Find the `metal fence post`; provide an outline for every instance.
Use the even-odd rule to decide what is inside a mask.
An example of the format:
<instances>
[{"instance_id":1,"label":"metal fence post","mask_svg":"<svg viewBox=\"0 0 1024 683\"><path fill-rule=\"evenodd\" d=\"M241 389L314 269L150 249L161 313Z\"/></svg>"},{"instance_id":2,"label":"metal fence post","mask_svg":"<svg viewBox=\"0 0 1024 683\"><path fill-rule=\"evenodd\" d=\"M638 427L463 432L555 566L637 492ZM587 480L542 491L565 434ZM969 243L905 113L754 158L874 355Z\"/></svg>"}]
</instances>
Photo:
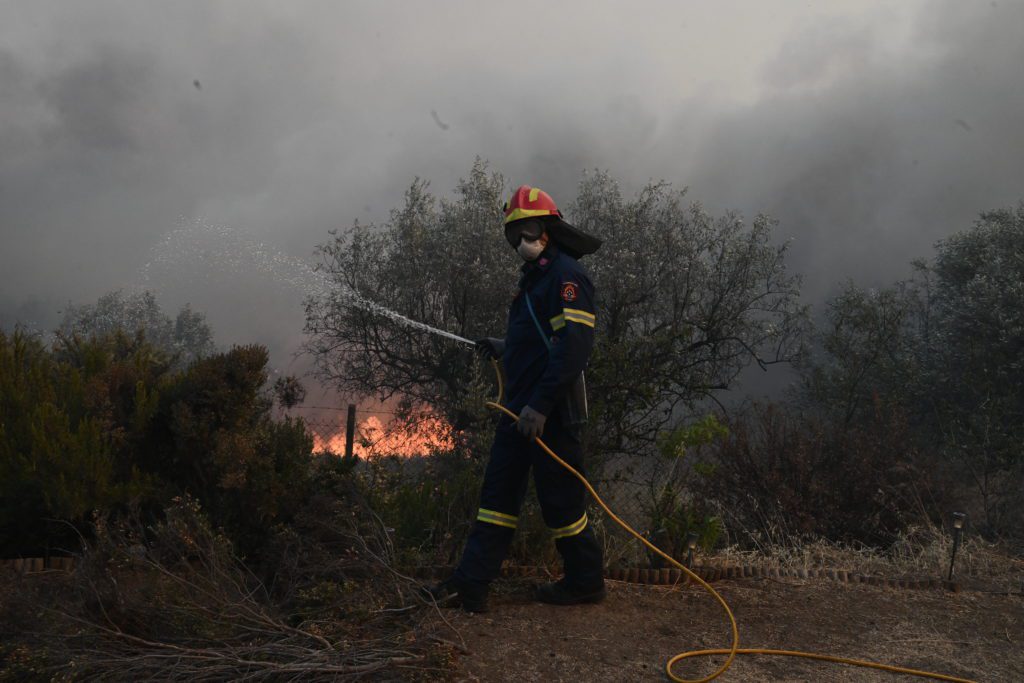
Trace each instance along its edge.
<instances>
[{"instance_id":1,"label":"metal fence post","mask_svg":"<svg viewBox=\"0 0 1024 683\"><path fill-rule=\"evenodd\" d=\"M346 433L345 458L349 458L353 457L355 422L355 416L356 406L353 404L349 404L348 407Z\"/></svg>"}]
</instances>

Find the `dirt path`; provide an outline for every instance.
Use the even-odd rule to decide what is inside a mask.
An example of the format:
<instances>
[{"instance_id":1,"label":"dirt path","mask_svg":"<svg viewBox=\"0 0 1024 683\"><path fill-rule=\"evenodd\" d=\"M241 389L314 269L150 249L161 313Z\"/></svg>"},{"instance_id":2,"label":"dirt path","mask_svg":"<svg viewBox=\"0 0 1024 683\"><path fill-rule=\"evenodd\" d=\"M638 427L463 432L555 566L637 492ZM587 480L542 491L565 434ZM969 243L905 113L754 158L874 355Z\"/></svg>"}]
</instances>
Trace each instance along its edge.
<instances>
[{"instance_id":1,"label":"dirt path","mask_svg":"<svg viewBox=\"0 0 1024 683\"><path fill-rule=\"evenodd\" d=\"M1018 596L889 589L816 581L796 582L744 579L720 582L717 587L736 613L742 646L805 650L887 663L985 681L1024 682L1024 599ZM663 668L668 658L683 650L729 646L729 630L720 605L699 587L675 589L610 582L608 599L599 606L553 607L532 602L529 582L511 579L497 585L490 614L470 615L458 610L446 611L465 642L469 653L460 656L458 680L490 683L504 681L667 681ZM721 681L922 681L926 679L792 658L741 655ZM708 659L680 663L674 673L694 679L711 672L715 664Z\"/></svg>"}]
</instances>

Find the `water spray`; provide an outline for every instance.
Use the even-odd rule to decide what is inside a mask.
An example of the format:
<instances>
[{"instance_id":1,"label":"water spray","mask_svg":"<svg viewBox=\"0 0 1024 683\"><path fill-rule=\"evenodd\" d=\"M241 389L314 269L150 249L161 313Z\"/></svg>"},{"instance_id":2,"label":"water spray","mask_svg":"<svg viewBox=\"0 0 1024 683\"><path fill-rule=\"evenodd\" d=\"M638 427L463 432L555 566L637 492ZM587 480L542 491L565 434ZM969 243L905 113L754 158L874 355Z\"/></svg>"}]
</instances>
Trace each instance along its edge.
<instances>
[{"instance_id":1,"label":"water spray","mask_svg":"<svg viewBox=\"0 0 1024 683\"><path fill-rule=\"evenodd\" d=\"M187 221L181 220L177 228L170 232L155 249L151 260L142 267L139 278L143 284L149 286L160 269L177 268L182 263L190 264L215 261L218 271L239 274L257 272L271 276L277 281L307 294L321 297L340 296L343 301L371 313L385 317L401 325L470 346L476 345L472 340L409 318L364 297L349 287L345 287L339 296L335 289L339 283L299 259L285 254L275 247L253 240L232 227L208 224L199 220Z\"/></svg>"},{"instance_id":2,"label":"water spray","mask_svg":"<svg viewBox=\"0 0 1024 683\"><path fill-rule=\"evenodd\" d=\"M392 310L388 309L353 292L346 293L350 301L366 311L384 316L402 325L471 346L475 346L475 342L450 332L436 328L421 322L413 320Z\"/></svg>"}]
</instances>

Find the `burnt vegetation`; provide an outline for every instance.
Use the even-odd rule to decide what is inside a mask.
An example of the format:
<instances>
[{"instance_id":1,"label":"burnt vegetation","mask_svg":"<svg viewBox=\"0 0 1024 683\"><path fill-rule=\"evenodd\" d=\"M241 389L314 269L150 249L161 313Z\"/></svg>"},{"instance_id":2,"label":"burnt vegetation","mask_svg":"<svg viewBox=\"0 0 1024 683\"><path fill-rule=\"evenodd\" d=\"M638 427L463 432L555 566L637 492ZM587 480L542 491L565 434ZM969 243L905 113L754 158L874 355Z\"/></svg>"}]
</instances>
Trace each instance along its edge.
<instances>
[{"instance_id":1,"label":"burnt vegetation","mask_svg":"<svg viewBox=\"0 0 1024 683\"><path fill-rule=\"evenodd\" d=\"M365 302L470 339L501 333L517 264L499 229L505 180L478 161L450 199L438 199L417 179L387 223L340 230L319 248L320 269L336 286L306 303L308 346L322 381L353 397L398 398L399 423L415 424L428 411L454 427L451 448L420 459L380 456L364 462L316 452L304 420L287 414L303 402L305 388L292 377L268 385L267 350L257 344L218 351L202 316L185 308L174 319L161 312L153 296L108 295L94 305L70 308L59 331L49 342L18 329L0 332L0 549L5 557L74 555L73 573L9 578L0 597L0 679L129 677L176 680L271 679L442 679L459 647L437 613L417 595L411 569L453 563L470 527L494 417L482 405L494 395L492 371L463 346L403 325ZM969 512L970 531L1012 549L1021 542L1024 478L1024 207L983 213L975 224L939 243L907 280L873 291L848 282L813 320L768 217L713 216L665 183L652 183L627 199L608 173L585 175L566 218L606 241L602 251L584 261L597 286L597 346L588 372L592 419L586 435L591 479L629 521L679 558L692 532L705 552L721 547L768 552L818 540L886 549L905 541L909 529L941 528L953 508ZM790 366L797 381L776 403L726 407L745 367ZM543 565L555 557L540 517L526 511L512 560ZM610 565L651 562L594 511Z\"/></svg>"}]
</instances>

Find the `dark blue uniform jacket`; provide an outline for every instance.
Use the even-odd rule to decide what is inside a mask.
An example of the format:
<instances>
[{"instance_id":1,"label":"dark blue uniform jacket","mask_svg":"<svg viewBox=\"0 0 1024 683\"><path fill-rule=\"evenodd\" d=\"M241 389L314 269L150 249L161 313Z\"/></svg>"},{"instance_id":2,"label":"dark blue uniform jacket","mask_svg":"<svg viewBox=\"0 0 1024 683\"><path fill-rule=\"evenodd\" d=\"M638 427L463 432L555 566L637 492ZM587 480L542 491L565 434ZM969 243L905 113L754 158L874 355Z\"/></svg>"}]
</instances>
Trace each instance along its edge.
<instances>
[{"instance_id":1,"label":"dark blue uniform jacket","mask_svg":"<svg viewBox=\"0 0 1024 683\"><path fill-rule=\"evenodd\" d=\"M517 414L526 404L545 415L549 415L576 378L585 368L593 348L595 319L594 288L584 268L574 259L563 253L552 242L535 261L524 264L518 290L510 308L503 364L506 374L505 405ZM527 297L532 305L533 316L527 303Z\"/></svg>"}]
</instances>

